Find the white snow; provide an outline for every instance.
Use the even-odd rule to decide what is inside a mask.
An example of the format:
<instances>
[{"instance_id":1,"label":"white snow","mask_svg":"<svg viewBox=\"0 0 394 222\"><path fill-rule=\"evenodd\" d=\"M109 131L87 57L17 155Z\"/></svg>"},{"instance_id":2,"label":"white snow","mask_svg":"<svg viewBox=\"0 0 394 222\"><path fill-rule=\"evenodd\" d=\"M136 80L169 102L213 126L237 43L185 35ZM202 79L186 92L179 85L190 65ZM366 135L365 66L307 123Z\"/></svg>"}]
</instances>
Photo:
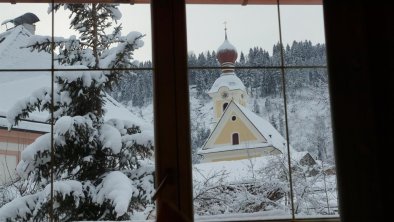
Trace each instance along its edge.
<instances>
[{"instance_id":1,"label":"white snow","mask_svg":"<svg viewBox=\"0 0 394 222\"><path fill-rule=\"evenodd\" d=\"M21 160L18 164L16 168L16 170L17 174L23 178L26 178L28 175L35 167L34 163L36 154L40 151L41 154L46 151L50 151L51 145L50 133L47 133L37 138L33 143L29 145L22 151L21 156ZM46 155L48 156L45 159L44 157L40 158L40 163L38 164L44 164L50 161L50 155Z\"/></svg>"},{"instance_id":2,"label":"white snow","mask_svg":"<svg viewBox=\"0 0 394 222\"><path fill-rule=\"evenodd\" d=\"M50 84L48 75L39 75L35 77L28 76L22 79L11 82L9 77L8 82L0 83L0 102L0 115L6 115L10 123L13 123L15 116L18 115L22 108L26 108L27 105L35 102L39 99L47 100L50 97L46 97L45 93L49 92L49 88L41 87ZM32 119L40 121L45 121L49 114L37 111L30 114L33 118ZM17 75L16 77L17 79L22 78Z\"/></svg>"},{"instance_id":3,"label":"white snow","mask_svg":"<svg viewBox=\"0 0 394 222\"><path fill-rule=\"evenodd\" d=\"M220 46L217 51L218 52L222 51L231 50L237 51L235 47L226 39Z\"/></svg>"},{"instance_id":4,"label":"white snow","mask_svg":"<svg viewBox=\"0 0 394 222\"><path fill-rule=\"evenodd\" d=\"M124 42L119 43L116 47L112 47L111 49L104 51L100 58L100 63L99 63L101 68L109 68L113 66L113 61L115 61L118 54L124 51L127 46L132 45L133 49L137 49L143 46L144 44L143 40L140 38L143 36L140 32L134 31L128 34L124 40L126 41Z\"/></svg>"},{"instance_id":5,"label":"white snow","mask_svg":"<svg viewBox=\"0 0 394 222\"><path fill-rule=\"evenodd\" d=\"M62 195L63 199L68 195L68 196L72 195L77 198L73 199L76 200L76 204L78 207L79 199L79 198L84 197L84 195L81 182L74 180L67 180L63 181L55 181L53 184L53 188L54 192L55 192ZM50 195L51 184L50 184L46 186L44 192L46 197Z\"/></svg>"},{"instance_id":6,"label":"white snow","mask_svg":"<svg viewBox=\"0 0 394 222\"><path fill-rule=\"evenodd\" d=\"M10 218L15 218L18 216L22 217L23 221L27 221L27 215L37 214L37 210L39 209L42 204L47 202L50 195L51 185L52 184L48 184L43 191L40 191L32 195L28 195L18 198L17 198L1 207L0 210L0 221L5 221ZM64 181L58 181L54 182L54 191L59 194L63 196L64 199L66 195L73 195L77 206L79 203L79 199L84 196L82 189L82 185L79 181L69 180Z\"/></svg>"},{"instance_id":7,"label":"white snow","mask_svg":"<svg viewBox=\"0 0 394 222\"><path fill-rule=\"evenodd\" d=\"M222 75L217 79L215 81L211 88L208 92L208 94L212 94L213 93L218 92L221 87L226 87L230 90L242 90L246 91L243 82L234 74L236 73L227 73L229 74Z\"/></svg>"},{"instance_id":8,"label":"white snow","mask_svg":"<svg viewBox=\"0 0 394 222\"><path fill-rule=\"evenodd\" d=\"M113 204L115 206L115 210L117 214L117 218L127 212L131 197L132 197L134 190L129 178L122 173L118 171L114 171L106 175L102 182L98 187L97 199L96 202L102 204L106 200L110 200Z\"/></svg>"},{"instance_id":9,"label":"white snow","mask_svg":"<svg viewBox=\"0 0 394 222\"><path fill-rule=\"evenodd\" d=\"M29 42L29 40L32 35L27 29L20 25L6 32L0 34L0 39L5 38L0 44L0 69L10 69L14 68L21 69L19 68L32 69L47 69L51 67L51 54L44 52L39 52L35 51L31 52L29 48L24 48ZM3 78L8 76L12 76L16 72L8 72L0 74L0 82L3 83ZM23 64L23 66L20 65Z\"/></svg>"},{"instance_id":10,"label":"white snow","mask_svg":"<svg viewBox=\"0 0 394 222\"><path fill-rule=\"evenodd\" d=\"M56 77L58 77L68 83L77 81L79 80L83 82L83 86L88 87L94 82L96 86L103 84L107 79L107 78L102 71L96 71L88 70L86 66L66 66L61 68L78 69L86 69L86 71L80 71L82 70L74 71L60 71L56 73Z\"/></svg>"},{"instance_id":11,"label":"white snow","mask_svg":"<svg viewBox=\"0 0 394 222\"><path fill-rule=\"evenodd\" d=\"M118 20L120 20L122 16L122 14L119 9L111 7L108 7L106 8L112 12L113 19Z\"/></svg>"},{"instance_id":12,"label":"white snow","mask_svg":"<svg viewBox=\"0 0 394 222\"><path fill-rule=\"evenodd\" d=\"M27 104L35 102L41 98L44 102L50 100L50 96L48 88L51 84L51 77L49 72L35 72L27 71L25 72L2 72L0 76L0 109L0 115L7 116L11 121ZM0 36L5 39L0 43L0 68L10 69L31 68L50 68L51 58L50 54L43 52L31 52L26 48L20 48L25 46L29 43L33 43L39 41L46 41L45 38L31 37L31 34L21 26L0 34ZM153 133L152 124L133 114L107 94L104 108L106 112L103 120L116 119L126 120L128 126L136 125L140 126L143 133L139 134L140 138L133 137L139 142L144 141L153 140ZM18 173L22 176L26 176L34 166L34 157L38 151L43 152L50 149L50 140L49 134L41 137L27 147L22 153L22 159L17 168ZM84 86L88 86L94 82L99 85L107 78L102 71L71 71L66 71L56 72L57 77L61 77L69 82L78 80L83 81ZM73 124L88 124L83 117L67 117L59 119L55 126L55 143L62 143L62 136L67 132L73 133ZM50 132L50 124L27 122L23 121L13 128L25 129L42 132ZM27 119L45 122L49 116L48 112L35 111L29 114ZM68 93L62 92L59 97L56 93L54 99L62 104L69 104L71 99ZM114 138L106 141L111 142L111 148L118 152L122 140L118 137L118 142L113 144ZM0 126L5 127L10 125L8 119L0 118ZM87 66L70 67L56 66L63 69L74 68L87 69ZM59 88L56 84L55 87ZM106 136L110 138L108 134Z\"/></svg>"},{"instance_id":13,"label":"white snow","mask_svg":"<svg viewBox=\"0 0 394 222\"><path fill-rule=\"evenodd\" d=\"M101 135L100 136L100 140L101 140L103 144L103 148L107 148L111 149L114 154L115 154L119 153L122 147L121 136L119 130L118 130L114 127L108 124L103 124L100 130Z\"/></svg>"},{"instance_id":14,"label":"white snow","mask_svg":"<svg viewBox=\"0 0 394 222\"><path fill-rule=\"evenodd\" d=\"M250 159L227 161L213 162L207 163L193 164L193 180L196 180L202 182L207 178L216 173L223 172L227 175L224 178L224 182L232 184L237 183L245 183L254 179L253 174L257 172L252 172L250 168L252 164L255 170L261 169L267 165L271 159L278 158L278 156L265 156L261 157L258 157ZM220 179L219 177L216 179Z\"/></svg>"},{"instance_id":15,"label":"white snow","mask_svg":"<svg viewBox=\"0 0 394 222\"><path fill-rule=\"evenodd\" d=\"M72 117L68 116L64 116L60 118L56 121L56 123L54 127L55 132L60 135L64 135L72 128L74 123L74 119Z\"/></svg>"},{"instance_id":16,"label":"white snow","mask_svg":"<svg viewBox=\"0 0 394 222\"><path fill-rule=\"evenodd\" d=\"M7 19L5 20L0 24L3 25L9 22L13 21L13 19Z\"/></svg>"},{"instance_id":17,"label":"white snow","mask_svg":"<svg viewBox=\"0 0 394 222\"><path fill-rule=\"evenodd\" d=\"M253 124L265 137L266 138L268 143L272 144L275 147L279 149L282 153L286 153L287 151L287 145L286 147L287 142L284 138L268 121L254 113L250 110L247 108L242 106L235 103L237 106Z\"/></svg>"},{"instance_id":18,"label":"white snow","mask_svg":"<svg viewBox=\"0 0 394 222\"><path fill-rule=\"evenodd\" d=\"M105 103L105 108L107 111L105 114L105 120L109 121L110 120L116 119L123 120L123 123L126 128L130 128L133 125L139 126L143 133L150 134L148 135L153 135L153 130L153 126L152 122L147 121L131 112L118 102L110 96L106 94Z\"/></svg>"},{"instance_id":19,"label":"white snow","mask_svg":"<svg viewBox=\"0 0 394 222\"><path fill-rule=\"evenodd\" d=\"M39 137L31 144L26 147L25 150L23 150L21 154L21 158L26 161L33 161L35 158L36 153L39 152L44 153L42 152L50 150L51 145L50 140L51 142L51 137L50 132Z\"/></svg>"},{"instance_id":20,"label":"white snow","mask_svg":"<svg viewBox=\"0 0 394 222\"><path fill-rule=\"evenodd\" d=\"M41 194L40 192L32 195L28 195L20 198L17 198L1 207L0 210L0 220L2 221L6 221L8 217L9 218L16 218L17 215L21 217L26 221L27 221L27 214L29 214L35 207L36 203L38 200Z\"/></svg>"},{"instance_id":21,"label":"white snow","mask_svg":"<svg viewBox=\"0 0 394 222\"><path fill-rule=\"evenodd\" d=\"M137 48L138 48L142 47L144 43L141 39L142 35L143 34L137 31L133 31L129 33L126 37L126 39L129 44L134 44L134 42L137 46Z\"/></svg>"}]
</instances>

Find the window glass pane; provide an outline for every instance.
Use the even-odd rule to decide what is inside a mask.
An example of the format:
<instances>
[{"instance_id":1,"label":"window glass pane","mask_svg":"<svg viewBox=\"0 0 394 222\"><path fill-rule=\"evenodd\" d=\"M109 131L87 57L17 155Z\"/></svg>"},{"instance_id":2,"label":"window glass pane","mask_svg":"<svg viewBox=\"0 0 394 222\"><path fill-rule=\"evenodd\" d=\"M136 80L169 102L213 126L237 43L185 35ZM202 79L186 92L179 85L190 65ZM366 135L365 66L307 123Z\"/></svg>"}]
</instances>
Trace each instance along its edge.
<instances>
[{"instance_id":1,"label":"window glass pane","mask_svg":"<svg viewBox=\"0 0 394 222\"><path fill-rule=\"evenodd\" d=\"M292 171L295 211L296 217L333 217L338 216L338 206L335 165L333 149L333 144L330 107L328 89L328 78L326 69L286 69L286 84L289 133L289 137L291 146L291 155Z\"/></svg>"},{"instance_id":2,"label":"window glass pane","mask_svg":"<svg viewBox=\"0 0 394 222\"><path fill-rule=\"evenodd\" d=\"M149 4L138 5L120 4L69 4L55 7L56 11L55 16L55 37L60 37L60 42L56 52L60 54L57 60L63 64L75 63L87 66L91 69L126 68L135 67L139 65L131 63L126 66L118 64L116 65L109 63L112 57L119 53L122 48L129 47L124 43L132 43L136 41L137 44L132 46L136 49L129 56L138 61L151 61L152 55L150 9ZM62 60L62 55L70 54L82 58L83 62L67 61ZM84 36L93 36L98 35L99 42L88 37L84 39ZM66 44L60 45L63 40L71 40L71 44ZM79 12L86 16L78 17L75 14ZM83 47L84 51L78 51L78 49ZM93 25L97 23L97 28ZM75 25L71 25L74 21ZM63 50L60 53L59 49Z\"/></svg>"},{"instance_id":3,"label":"window glass pane","mask_svg":"<svg viewBox=\"0 0 394 222\"><path fill-rule=\"evenodd\" d=\"M101 43L89 45L94 37L90 35L82 36L68 28L70 20L64 9L77 9L74 13L79 16L87 9L94 9L90 3L86 5L61 5L55 19L55 69L46 75L36 69L25 73L13 71L0 70L0 82L3 90L0 102L1 178L8 183L2 183L0 188L3 199L0 210L0 220L7 218L12 220L17 216L40 221L49 220L51 205L51 189L54 195L53 215L56 219L67 220L137 220L155 219L155 207L152 198L154 191L153 117L152 102L152 74L149 5L136 7L129 5L95 5L101 7L102 16L110 15L118 20L125 19L122 37L107 35L112 27L106 27L100 38ZM51 89L54 93L53 117L54 127L52 133L49 125L35 120L45 121L51 116L49 112L43 114L34 112L27 116L35 121L22 121L18 126L28 126L22 129L7 131L6 115L25 108L30 113L29 105L34 105L45 111L51 110ZM35 172L27 177L19 179L20 186L26 193L18 193L9 180L19 177L8 168L15 168L18 161L24 171ZM93 51L97 52L100 64L106 65L104 71L91 70L102 66L91 65ZM22 60L14 61L16 69L23 69L27 66ZM78 31L84 30L89 20L79 21ZM49 133L38 139L29 147L25 147L44 131ZM44 35L34 37L42 42L52 40ZM51 64L51 55L43 62L35 60L39 69L41 62ZM53 135L54 160L50 155L51 139ZM14 211L19 207L25 207L28 201L30 209L23 211ZM27 97L20 103L12 97L22 96ZM32 87L46 87L45 90L31 91ZM16 102L16 108L9 108L10 101ZM54 88L51 88L51 72L54 76ZM27 53L14 53L19 56L31 56ZM43 12L47 11L49 5L44 3ZM51 25L44 27L51 33ZM45 51L34 52L41 56ZM51 174L55 182L51 184ZM28 190L32 195L26 197ZM138 20L132 16L140 16ZM100 24L106 24L103 19ZM8 92L13 96L6 96Z\"/></svg>"},{"instance_id":4,"label":"window glass pane","mask_svg":"<svg viewBox=\"0 0 394 222\"><path fill-rule=\"evenodd\" d=\"M50 103L49 87L51 82L50 72L38 71L36 72L0 72L0 196L0 208L15 199L32 194L43 189L40 185L45 185L45 182L38 179L34 181L30 179L42 173L49 173L49 169L42 168L40 172L34 170L26 166L43 166L50 162L47 155L50 153L50 143L39 143L36 139L44 134L49 135L51 128L49 121L50 115L47 109L39 109ZM43 162L35 161L36 156L43 157ZM37 148L41 151L40 154L36 155ZM30 114L26 116L26 111ZM16 118L20 120L15 122ZM2 210L2 216L4 215Z\"/></svg>"},{"instance_id":5,"label":"window glass pane","mask_svg":"<svg viewBox=\"0 0 394 222\"><path fill-rule=\"evenodd\" d=\"M281 66L281 44L277 41L267 41L267 36L276 37L278 28L277 6L195 6L189 5L187 9L188 31L191 127L193 166L194 207L197 220L271 219L290 218L294 212L296 217L337 217L337 208L335 166L333 160L328 91L326 70L321 68L310 70L304 75L309 77L298 79L291 69L284 68L285 73L278 67L271 66ZM324 66L326 62L321 6L281 6L282 35L284 44L284 66ZM220 46L212 46L212 41L218 38L212 33L219 33L220 27L212 22L228 15L232 19L245 25L229 29L231 23L227 21L225 29L227 40ZM320 160L316 155L317 131L316 127L325 128L320 131L325 137L323 143L327 154L324 160ZM259 8L253 20L248 20L248 15L254 15L251 11L238 19L237 15L252 8ZM314 91L310 93L318 98L302 97L307 90ZM282 86L282 75L286 75L286 90ZM247 50L239 49L238 45L249 44ZM288 125L290 134L290 148L286 134ZM209 9L214 10L215 17L209 18ZM204 8L204 17L198 16L200 12L199 7ZM302 21L319 17L315 21L308 23ZM308 112L316 118L302 116ZM270 19L254 19L269 15ZM207 48L200 51L199 44ZM289 165L288 147L291 152ZM290 179L294 184L290 190ZM319 31L318 35L312 35L315 31ZM276 26L271 28L264 23ZM225 9L234 9L231 13ZM287 110L287 119L285 111L285 102ZM233 35L240 38L229 38ZM262 38L266 41L261 45ZM286 100L283 94L286 91ZM289 172L293 173L290 178ZM257 20L259 24L254 25Z\"/></svg>"},{"instance_id":6,"label":"window glass pane","mask_svg":"<svg viewBox=\"0 0 394 222\"><path fill-rule=\"evenodd\" d=\"M325 45L324 26L322 5L280 5L281 22L282 32L282 39L284 47L284 64L288 66L315 65L321 66L326 65L326 54Z\"/></svg>"},{"instance_id":7,"label":"window glass pane","mask_svg":"<svg viewBox=\"0 0 394 222\"><path fill-rule=\"evenodd\" d=\"M220 66L216 59L216 53L223 42L225 37L224 28L227 27L227 35L228 39L237 50L238 54L237 65L244 66L275 66L279 65L280 60L269 58L272 54L274 49L273 46L279 42L279 32L276 6L268 5L263 6L257 5L239 6L241 5L187 5L187 35L188 39L189 63L189 67L216 67ZM255 56L248 58L248 54Z\"/></svg>"},{"instance_id":8,"label":"window glass pane","mask_svg":"<svg viewBox=\"0 0 394 222\"><path fill-rule=\"evenodd\" d=\"M36 44L36 35L40 35L51 36L51 31L50 27L52 26L51 15L47 13L47 8L48 4L20 4L0 3L0 69L47 69L51 67L51 54L50 50L39 52L35 51L31 52L32 47L28 47ZM19 66L23 63L23 67Z\"/></svg>"}]
</instances>

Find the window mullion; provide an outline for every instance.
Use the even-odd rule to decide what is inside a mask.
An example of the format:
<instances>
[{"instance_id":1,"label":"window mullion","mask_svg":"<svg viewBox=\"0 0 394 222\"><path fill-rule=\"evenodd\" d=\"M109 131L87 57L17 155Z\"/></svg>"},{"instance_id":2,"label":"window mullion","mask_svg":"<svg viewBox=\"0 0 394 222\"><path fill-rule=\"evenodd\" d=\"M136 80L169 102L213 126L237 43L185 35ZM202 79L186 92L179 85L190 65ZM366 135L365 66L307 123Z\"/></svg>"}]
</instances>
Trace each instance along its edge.
<instances>
[{"instance_id":1,"label":"window mullion","mask_svg":"<svg viewBox=\"0 0 394 222\"><path fill-rule=\"evenodd\" d=\"M186 33L185 0L173 0L165 1L153 0L151 5L154 77L154 102L155 126L156 184L160 184L165 178L167 179L157 194L157 221L165 221L173 216L169 210L173 210L177 215L192 220L193 216L192 195L191 155L190 144L189 107L187 72L187 54Z\"/></svg>"}]
</instances>

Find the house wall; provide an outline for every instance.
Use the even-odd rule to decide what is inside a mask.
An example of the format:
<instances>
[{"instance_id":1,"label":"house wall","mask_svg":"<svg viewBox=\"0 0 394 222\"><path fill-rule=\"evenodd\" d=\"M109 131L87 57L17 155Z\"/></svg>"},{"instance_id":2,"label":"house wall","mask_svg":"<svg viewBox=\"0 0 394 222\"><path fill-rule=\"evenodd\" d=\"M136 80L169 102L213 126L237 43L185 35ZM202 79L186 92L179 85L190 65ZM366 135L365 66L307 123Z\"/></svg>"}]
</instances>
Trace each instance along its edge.
<instances>
[{"instance_id":1,"label":"house wall","mask_svg":"<svg viewBox=\"0 0 394 222\"><path fill-rule=\"evenodd\" d=\"M9 131L6 129L0 129L0 185L7 183L13 178L15 178L16 174L15 169L20 160L21 156L21 152L24 150L27 145L32 143L35 139L43 134L40 133L31 132L25 131L17 131L15 130Z\"/></svg>"}]
</instances>

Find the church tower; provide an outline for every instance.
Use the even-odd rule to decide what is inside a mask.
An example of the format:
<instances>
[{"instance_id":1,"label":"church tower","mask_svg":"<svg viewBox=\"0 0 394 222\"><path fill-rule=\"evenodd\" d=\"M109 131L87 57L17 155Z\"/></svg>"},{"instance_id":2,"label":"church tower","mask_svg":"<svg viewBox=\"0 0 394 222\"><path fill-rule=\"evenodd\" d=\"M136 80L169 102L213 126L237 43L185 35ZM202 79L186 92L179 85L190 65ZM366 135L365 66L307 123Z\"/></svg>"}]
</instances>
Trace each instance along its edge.
<instances>
[{"instance_id":1,"label":"church tower","mask_svg":"<svg viewBox=\"0 0 394 222\"><path fill-rule=\"evenodd\" d=\"M225 28L225 39L221 46L217 49L217 58L221 66L221 76L216 80L211 88L208 92L209 96L213 99L214 105L214 113L213 124L216 124L224 112L228 105L232 101L244 107L247 105L247 95L244 84L242 82L235 74L234 65L238 55L235 47L228 41L227 32L227 28Z\"/></svg>"},{"instance_id":2,"label":"church tower","mask_svg":"<svg viewBox=\"0 0 394 222\"><path fill-rule=\"evenodd\" d=\"M208 93L212 99L214 108L213 119L211 133L201 148L197 153L203 156L201 162L231 161L271 155L283 154L287 152L286 141L278 131L266 120L252 112L247 106L248 96L244 85L235 72L234 65L237 58L237 50L228 40L226 27L225 29L225 40L218 49L217 54L217 58L221 66L221 75L214 83Z\"/></svg>"}]
</instances>

